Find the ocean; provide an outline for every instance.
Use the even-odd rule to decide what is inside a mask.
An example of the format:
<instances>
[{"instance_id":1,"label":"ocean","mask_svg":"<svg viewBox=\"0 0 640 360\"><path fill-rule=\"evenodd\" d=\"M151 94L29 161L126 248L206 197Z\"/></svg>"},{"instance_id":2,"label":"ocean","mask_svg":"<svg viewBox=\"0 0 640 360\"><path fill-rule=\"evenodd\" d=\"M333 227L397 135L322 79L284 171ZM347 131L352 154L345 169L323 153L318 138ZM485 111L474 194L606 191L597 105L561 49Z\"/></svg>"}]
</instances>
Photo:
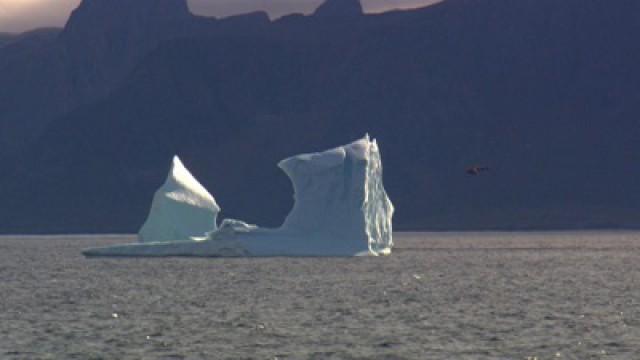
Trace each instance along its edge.
<instances>
[{"instance_id":1,"label":"ocean","mask_svg":"<svg viewBox=\"0 0 640 360\"><path fill-rule=\"evenodd\" d=\"M396 248L390 257L368 258L249 258L85 259L80 252L85 248L135 241L134 236L0 236L0 359L524 359L640 359L640 232L541 232L395 233Z\"/></svg>"}]
</instances>

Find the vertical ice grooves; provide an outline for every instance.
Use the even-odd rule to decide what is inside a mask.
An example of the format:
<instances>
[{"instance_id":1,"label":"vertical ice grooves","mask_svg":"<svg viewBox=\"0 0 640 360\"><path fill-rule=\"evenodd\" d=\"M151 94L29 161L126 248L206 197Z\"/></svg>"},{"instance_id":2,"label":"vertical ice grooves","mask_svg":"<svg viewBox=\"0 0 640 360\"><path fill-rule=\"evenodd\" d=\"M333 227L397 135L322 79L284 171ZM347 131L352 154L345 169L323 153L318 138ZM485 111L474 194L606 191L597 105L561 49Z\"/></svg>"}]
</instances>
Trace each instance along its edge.
<instances>
[{"instance_id":1,"label":"vertical ice grooves","mask_svg":"<svg viewBox=\"0 0 640 360\"><path fill-rule=\"evenodd\" d=\"M365 201L363 205L363 210L365 218L366 230L369 241L369 249L372 253L380 255L388 253L393 246L392 237L392 225L391 221L394 209L392 204L387 195L383 186L382 175L383 175L381 159L376 140L374 139L370 144L368 148L368 160L365 184Z\"/></svg>"}]
</instances>

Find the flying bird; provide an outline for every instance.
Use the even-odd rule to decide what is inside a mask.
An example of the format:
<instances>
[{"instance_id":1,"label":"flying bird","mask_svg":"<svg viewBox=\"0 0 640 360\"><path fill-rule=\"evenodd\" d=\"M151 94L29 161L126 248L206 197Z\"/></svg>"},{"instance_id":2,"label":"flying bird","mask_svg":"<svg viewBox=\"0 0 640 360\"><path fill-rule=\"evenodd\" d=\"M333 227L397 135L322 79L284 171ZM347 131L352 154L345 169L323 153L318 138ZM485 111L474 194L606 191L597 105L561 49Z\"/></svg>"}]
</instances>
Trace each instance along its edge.
<instances>
[{"instance_id":1,"label":"flying bird","mask_svg":"<svg viewBox=\"0 0 640 360\"><path fill-rule=\"evenodd\" d=\"M468 167L465 171L468 175L475 176L479 175L483 172L489 171L490 170L489 167L479 166L470 166L472 167Z\"/></svg>"}]
</instances>

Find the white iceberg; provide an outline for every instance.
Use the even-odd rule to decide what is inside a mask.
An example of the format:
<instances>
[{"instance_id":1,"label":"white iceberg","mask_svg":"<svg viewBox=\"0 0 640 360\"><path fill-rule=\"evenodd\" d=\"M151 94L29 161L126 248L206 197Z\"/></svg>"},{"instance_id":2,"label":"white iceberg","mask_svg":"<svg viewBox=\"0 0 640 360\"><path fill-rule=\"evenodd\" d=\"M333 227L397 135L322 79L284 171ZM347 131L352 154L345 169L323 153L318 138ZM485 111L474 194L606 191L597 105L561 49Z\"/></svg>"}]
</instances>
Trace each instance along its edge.
<instances>
[{"instance_id":1,"label":"white iceberg","mask_svg":"<svg viewBox=\"0 0 640 360\"><path fill-rule=\"evenodd\" d=\"M156 192L153 198L151 209L147 219L138 234L139 241L144 243L153 242L187 241L194 237L203 236L208 233L216 230L216 221L220 208L209 193L191 174L182 163L178 156L174 156L169 174L165 182Z\"/></svg>"},{"instance_id":2,"label":"white iceberg","mask_svg":"<svg viewBox=\"0 0 640 360\"><path fill-rule=\"evenodd\" d=\"M392 217L394 209L383 187L381 158L377 143L366 136L361 140L320 153L298 155L281 161L278 166L290 177L293 184L295 205L281 227L276 229L265 229L233 219L225 219L217 229L216 218L220 209L208 193L175 158L168 180L156 194L148 220L141 230L139 243L84 250L85 256L284 256L328 256L389 255L393 246L392 235Z\"/></svg>"}]
</instances>

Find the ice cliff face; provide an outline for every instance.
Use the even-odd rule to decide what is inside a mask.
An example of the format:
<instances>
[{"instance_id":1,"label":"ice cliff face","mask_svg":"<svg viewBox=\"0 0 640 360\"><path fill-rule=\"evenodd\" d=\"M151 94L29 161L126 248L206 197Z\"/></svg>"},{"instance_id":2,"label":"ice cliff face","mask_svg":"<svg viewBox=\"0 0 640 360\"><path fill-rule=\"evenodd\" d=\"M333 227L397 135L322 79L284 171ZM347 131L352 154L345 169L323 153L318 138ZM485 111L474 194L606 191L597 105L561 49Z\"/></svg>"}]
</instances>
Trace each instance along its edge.
<instances>
[{"instance_id":1,"label":"ice cliff face","mask_svg":"<svg viewBox=\"0 0 640 360\"><path fill-rule=\"evenodd\" d=\"M213 197L189 172L177 156L175 156L165 183L157 190L154 196L150 212L146 221L140 230L138 236L141 243L152 242L185 241L195 237L204 237L209 232L216 230L216 219L220 209Z\"/></svg>"},{"instance_id":2,"label":"ice cliff face","mask_svg":"<svg viewBox=\"0 0 640 360\"><path fill-rule=\"evenodd\" d=\"M392 247L391 220L394 209L382 185L382 167L377 142L366 137L351 144L320 153L299 155L281 161L279 165L291 179L294 189L295 204L282 227L282 231L305 237L321 237L325 243L348 252L356 253L368 250L375 254L383 253Z\"/></svg>"},{"instance_id":3,"label":"ice cliff face","mask_svg":"<svg viewBox=\"0 0 640 360\"><path fill-rule=\"evenodd\" d=\"M365 185L365 197L362 209L365 219L367 219L365 230L367 234L370 251L377 254L388 254L393 246L392 233L392 219L394 210L394 206L388 197L383 185L383 171L380 152L375 138L369 145Z\"/></svg>"},{"instance_id":4,"label":"ice cliff face","mask_svg":"<svg viewBox=\"0 0 640 360\"><path fill-rule=\"evenodd\" d=\"M140 244L134 244L87 250L84 255L91 256L327 256L388 255L393 245L392 236L392 218L394 209L383 187L381 158L377 142L366 136L361 140L323 152L295 156L282 161L278 164L293 182L295 205L279 229L265 229L233 219L225 219L219 229L216 228L216 218L220 209L213 198L184 167L178 158L174 158L174 162L167 181L156 193L148 219L140 232Z\"/></svg>"}]
</instances>

